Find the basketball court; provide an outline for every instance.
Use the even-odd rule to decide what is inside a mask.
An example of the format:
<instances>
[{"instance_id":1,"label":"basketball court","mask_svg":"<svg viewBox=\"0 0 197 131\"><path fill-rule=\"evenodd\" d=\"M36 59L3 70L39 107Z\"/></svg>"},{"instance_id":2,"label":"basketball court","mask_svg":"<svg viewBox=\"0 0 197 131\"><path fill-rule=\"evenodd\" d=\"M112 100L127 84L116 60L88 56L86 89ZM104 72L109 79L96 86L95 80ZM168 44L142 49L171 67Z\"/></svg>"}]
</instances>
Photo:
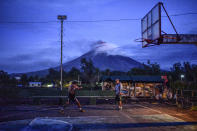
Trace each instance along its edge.
<instances>
[{"instance_id":1,"label":"basketball court","mask_svg":"<svg viewBox=\"0 0 197 131\"><path fill-rule=\"evenodd\" d=\"M167 107L166 105L154 104L145 103L133 103L125 105L122 111L116 110L117 106L112 104L92 105L88 105L84 106L85 112L79 112L78 108L72 105L65 108L65 113L61 114L59 111L60 108L57 106L21 106L17 106L1 107L1 117L0 130L20 130L47 129L53 126L53 130L57 128L54 126L58 124L57 129L61 129L78 130L165 130L178 130L176 131L185 130L197 130L197 124L196 120L189 116L185 113L175 111L177 110L173 107Z\"/></svg>"}]
</instances>

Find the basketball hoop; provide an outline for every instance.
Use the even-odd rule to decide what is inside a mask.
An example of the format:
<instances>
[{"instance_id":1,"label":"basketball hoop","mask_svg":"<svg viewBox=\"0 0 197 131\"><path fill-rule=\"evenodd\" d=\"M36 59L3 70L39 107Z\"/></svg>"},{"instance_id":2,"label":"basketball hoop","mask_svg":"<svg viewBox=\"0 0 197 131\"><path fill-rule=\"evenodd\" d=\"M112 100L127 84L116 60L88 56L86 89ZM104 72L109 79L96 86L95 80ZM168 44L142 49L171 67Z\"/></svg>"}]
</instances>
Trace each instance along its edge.
<instances>
[{"instance_id":1,"label":"basketball hoop","mask_svg":"<svg viewBox=\"0 0 197 131\"><path fill-rule=\"evenodd\" d=\"M144 48L145 47L157 45L159 44L158 41L159 40L154 40L142 38L137 38L139 39L135 39L135 42L142 42L142 47Z\"/></svg>"},{"instance_id":2,"label":"basketball hoop","mask_svg":"<svg viewBox=\"0 0 197 131\"><path fill-rule=\"evenodd\" d=\"M149 39L139 38L134 40L136 41L134 42L147 42L148 44L153 43L153 40Z\"/></svg>"},{"instance_id":3,"label":"basketball hoop","mask_svg":"<svg viewBox=\"0 0 197 131\"><path fill-rule=\"evenodd\" d=\"M162 37L166 39L178 39L178 37L171 37L167 35L163 35Z\"/></svg>"}]
</instances>

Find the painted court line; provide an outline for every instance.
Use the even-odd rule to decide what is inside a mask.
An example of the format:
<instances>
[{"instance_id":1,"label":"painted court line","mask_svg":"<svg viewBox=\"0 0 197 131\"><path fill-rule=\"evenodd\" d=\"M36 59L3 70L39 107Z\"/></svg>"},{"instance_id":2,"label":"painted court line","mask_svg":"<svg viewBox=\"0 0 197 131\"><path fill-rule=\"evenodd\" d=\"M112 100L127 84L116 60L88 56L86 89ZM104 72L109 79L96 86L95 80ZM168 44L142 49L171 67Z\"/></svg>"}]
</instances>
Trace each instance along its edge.
<instances>
[{"instance_id":1,"label":"painted court line","mask_svg":"<svg viewBox=\"0 0 197 131\"><path fill-rule=\"evenodd\" d=\"M166 114L164 113L163 113L160 111L147 107L142 105L136 104L138 106L148 109L161 114Z\"/></svg>"},{"instance_id":2,"label":"painted court line","mask_svg":"<svg viewBox=\"0 0 197 131\"><path fill-rule=\"evenodd\" d=\"M141 105L137 104L138 106L151 110L161 114L165 114L167 116L173 117L177 119L179 121L185 122L185 121L176 117L170 115L166 113L164 113L160 111L154 109Z\"/></svg>"},{"instance_id":3,"label":"painted court line","mask_svg":"<svg viewBox=\"0 0 197 131\"><path fill-rule=\"evenodd\" d=\"M131 120L133 120L130 116L122 111L120 111L120 114L127 118Z\"/></svg>"}]
</instances>

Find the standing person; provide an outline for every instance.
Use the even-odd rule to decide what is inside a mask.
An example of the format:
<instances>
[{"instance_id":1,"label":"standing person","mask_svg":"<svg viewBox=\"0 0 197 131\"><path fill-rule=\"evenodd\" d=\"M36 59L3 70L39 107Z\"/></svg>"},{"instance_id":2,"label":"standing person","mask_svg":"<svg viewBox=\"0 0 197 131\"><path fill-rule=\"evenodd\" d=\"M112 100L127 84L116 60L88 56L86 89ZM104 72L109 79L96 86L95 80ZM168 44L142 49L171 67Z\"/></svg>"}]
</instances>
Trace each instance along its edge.
<instances>
[{"instance_id":1,"label":"standing person","mask_svg":"<svg viewBox=\"0 0 197 131\"><path fill-rule=\"evenodd\" d=\"M78 99L76 98L75 94L76 90L80 89L83 87L79 87L77 84L78 82L77 81L73 81L71 85L69 86L68 91L68 100L66 104L69 104L71 100L73 103L76 103L80 111L81 112L85 112L82 108L80 103Z\"/></svg>"},{"instance_id":2,"label":"standing person","mask_svg":"<svg viewBox=\"0 0 197 131\"><path fill-rule=\"evenodd\" d=\"M122 99L121 95L122 95L121 91L122 89L122 85L119 80L120 79L116 79L115 92L116 94L115 101L118 101L118 105L119 105L118 109L121 110L122 110Z\"/></svg>"}]
</instances>

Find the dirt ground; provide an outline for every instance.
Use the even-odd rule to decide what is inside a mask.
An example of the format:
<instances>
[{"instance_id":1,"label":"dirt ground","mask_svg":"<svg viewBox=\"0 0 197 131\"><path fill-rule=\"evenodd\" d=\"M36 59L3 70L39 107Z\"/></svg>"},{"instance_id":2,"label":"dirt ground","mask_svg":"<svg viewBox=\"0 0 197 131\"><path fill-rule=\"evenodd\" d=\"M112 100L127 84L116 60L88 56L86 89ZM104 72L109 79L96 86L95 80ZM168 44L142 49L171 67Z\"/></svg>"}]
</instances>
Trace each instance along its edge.
<instances>
[{"instance_id":1,"label":"dirt ground","mask_svg":"<svg viewBox=\"0 0 197 131\"><path fill-rule=\"evenodd\" d=\"M197 131L197 111L179 110L172 106L168 106L164 104L142 102L140 103L133 103L124 105L122 111L117 110L117 106L113 104L86 105L82 106L85 112L79 112L78 108L74 105L70 105L64 109L64 113L59 113L61 107L53 105L52 106L46 105L24 105L12 106L14 105L0 107L0 130L21 130L30 123L34 119L38 118L62 121L72 124L72 130L133 130L163 130L161 131L176 130L178 131L183 130L192 130Z\"/></svg>"}]
</instances>

